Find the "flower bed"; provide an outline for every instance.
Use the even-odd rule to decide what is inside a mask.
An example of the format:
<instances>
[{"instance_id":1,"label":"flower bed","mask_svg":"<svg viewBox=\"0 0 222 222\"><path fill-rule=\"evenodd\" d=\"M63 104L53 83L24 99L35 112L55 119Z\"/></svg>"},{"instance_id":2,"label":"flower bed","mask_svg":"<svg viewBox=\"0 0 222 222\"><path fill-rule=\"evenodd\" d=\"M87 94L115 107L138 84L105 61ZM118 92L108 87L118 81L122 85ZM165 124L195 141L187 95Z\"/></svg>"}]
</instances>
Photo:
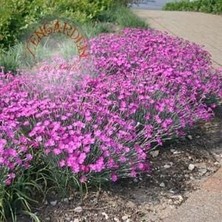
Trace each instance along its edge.
<instances>
[{"instance_id":1,"label":"flower bed","mask_svg":"<svg viewBox=\"0 0 222 222\"><path fill-rule=\"evenodd\" d=\"M84 63L84 75L83 74L82 64L75 60L69 63L60 58L56 58L53 62L41 64L33 73L25 73L15 77L5 73L0 73L0 152L1 156L0 163L3 182L10 185L20 171L29 168L37 154L57 162L59 168L69 168L79 181L91 183L94 179L115 181L120 178L129 177L136 177L139 173L150 171L148 156L149 150L176 136L184 135L185 128L193 126L198 120L207 120L213 116L212 108L217 104L208 102L208 98L218 99L221 95L221 73L211 67L209 54L198 46L188 42L157 31L134 29L126 29L120 34L112 34L102 35L91 40L91 48L93 67L85 68L88 62Z\"/></svg>"},{"instance_id":2,"label":"flower bed","mask_svg":"<svg viewBox=\"0 0 222 222\"><path fill-rule=\"evenodd\" d=\"M160 32L134 29L127 29L120 35L113 34L100 36L91 40L95 64L97 72L96 78L90 73L76 82L77 72L72 69L72 65L58 59L52 65L44 64L37 69L34 80L31 75L24 75L10 78L6 81L4 74L1 74L1 132L3 136L1 140L2 161L12 172L16 164L27 165L26 160L32 160L29 152L32 147L36 149L43 147L44 152L60 156L59 166L69 166L73 172L82 176L81 178L88 179L96 173L106 173L107 177L113 179L132 175L136 176L137 172L149 169L146 158L147 152L156 142L161 145L163 140L171 138L187 126L191 126L199 119L207 120L212 114L211 108L204 103L206 97L219 95L220 85L218 74L212 71L209 55L198 46L177 38L171 37ZM20 156L25 157L22 161Z\"/></svg>"}]
</instances>

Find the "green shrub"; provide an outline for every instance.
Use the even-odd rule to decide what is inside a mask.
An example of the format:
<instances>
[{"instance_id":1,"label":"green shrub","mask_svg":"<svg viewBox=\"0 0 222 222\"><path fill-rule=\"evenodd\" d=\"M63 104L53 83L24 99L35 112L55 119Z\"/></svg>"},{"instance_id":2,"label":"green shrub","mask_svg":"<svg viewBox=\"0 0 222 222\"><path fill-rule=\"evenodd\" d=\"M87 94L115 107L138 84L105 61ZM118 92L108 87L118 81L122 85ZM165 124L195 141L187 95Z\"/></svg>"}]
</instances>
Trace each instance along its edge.
<instances>
[{"instance_id":1,"label":"green shrub","mask_svg":"<svg viewBox=\"0 0 222 222\"><path fill-rule=\"evenodd\" d=\"M0 19L0 49L5 49L18 43L21 38L27 30L30 25L37 23L43 18L49 16L64 17L74 21L83 23L95 20L102 16L104 11L106 14L106 23L111 17L112 23L115 19L123 27L127 26L131 27L140 26L145 26L145 23L141 21L141 20L124 7L126 6L130 3L135 3L140 1L138 0L122 0L118 1L114 0L98 0L96 1L88 0L29 0L29 1L25 0L1 0ZM101 25L99 29L107 31L105 26ZM125 5L121 8L120 5ZM115 8L115 11L112 9ZM114 6L118 5L118 7ZM120 15L116 14L120 13Z\"/></svg>"},{"instance_id":2,"label":"green shrub","mask_svg":"<svg viewBox=\"0 0 222 222\"><path fill-rule=\"evenodd\" d=\"M23 34L26 29L32 24L38 22L41 18L54 15L64 17L79 22L83 22L91 20L98 16L101 12L110 8L114 4L114 0L99 0L95 1L87 0L51 0L53 1L45 0L29 0L31 1L23 0L18 1L16 0L1 0L0 19L0 42L1 48L7 48L11 45L16 44Z\"/></svg>"},{"instance_id":3,"label":"green shrub","mask_svg":"<svg viewBox=\"0 0 222 222\"><path fill-rule=\"evenodd\" d=\"M222 12L222 0L196 0L192 1L186 0L180 0L182 1L167 3L164 7L165 10L169 10L186 11L194 11L210 13L221 14Z\"/></svg>"},{"instance_id":4,"label":"green shrub","mask_svg":"<svg viewBox=\"0 0 222 222\"><path fill-rule=\"evenodd\" d=\"M126 8L122 7L121 7L117 9L115 14L116 16L116 20L117 24L121 26L122 27L128 27L135 28L139 27L143 28L147 28L148 26L145 21L138 17L134 14L133 13L133 12Z\"/></svg>"},{"instance_id":5,"label":"green shrub","mask_svg":"<svg viewBox=\"0 0 222 222\"><path fill-rule=\"evenodd\" d=\"M105 11L101 12L98 16L97 19L101 22L105 22L103 21L115 23L120 26L123 27L136 27L147 28L148 26L145 21L140 18L134 14L131 10L123 6L117 6L119 7L114 6L112 9Z\"/></svg>"}]
</instances>

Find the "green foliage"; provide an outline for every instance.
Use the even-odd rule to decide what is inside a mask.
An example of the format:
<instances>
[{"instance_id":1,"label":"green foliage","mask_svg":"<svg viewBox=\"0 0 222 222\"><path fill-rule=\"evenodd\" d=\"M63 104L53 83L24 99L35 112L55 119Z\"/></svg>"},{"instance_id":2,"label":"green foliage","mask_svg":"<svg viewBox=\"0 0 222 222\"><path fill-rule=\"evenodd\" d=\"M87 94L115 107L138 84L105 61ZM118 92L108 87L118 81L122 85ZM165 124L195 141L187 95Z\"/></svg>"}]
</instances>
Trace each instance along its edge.
<instances>
[{"instance_id":1,"label":"green foliage","mask_svg":"<svg viewBox=\"0 0 222 222\"><path fill-rule=\"evenodd\" d=\"M38 153L35 153L34 158L31 165L28 169L24 169L17 167L16 173L16 177L10 185L6 185L4 181L8 173L6 169L1 169L0 174L0 221L10 221L14 222L18 221L17 215L21 214L26 215L34 222L40 222L40 221L37 215L33 213L33 207L38 205L40 203L44 202L46 198L50 195L51 191L57 193L57 198L62 198L69 195L69 192L71 192L75 189L80 191L82 196L84 191L83 186L78 182L80 178L76 178L74 174L67 169L62 169L58 167L58 159L55 157L47 157L43 155L42 151L38 151Z\"/></svg>"},{"instance_id":2,"label":"green foliage","mask_svg":"<svg viewBox=\"0 0 222 222\"><path fill-rule=\"evenodd\" d=\"M18 176L10 186L6 185L5 185L3 180L0 181L0 221L8 221L9 217L13 222L16 222L18 213L23 212L27 214L32 211L31 210L31 205L35 204L38 202L33 199L33 194L36 193L44 195L44 191L42 188L41 184L38 183L38 180L42 180L44 178L40 178L42 177L41 172L36 172L34 171L34 167L31 167L30 170L18 169L17 168L17 172ZM5 172L1 172L0 176L2 177L0 178L5 178L6 173L7 175L6 169ZM38 222L39 221L34 219L34 215L30 214L29 216L31 216L34 221ZM37 173L36 174L33 178L33 172Z\"/></svg>"},{"instance_id":3,"label":"green foliage","mask_svg":"<svg viewBox=\"0 0 222 222\"><path fill-rule=\"evenodd\" d=\"M89 0L22 0L1 0L0 17L0 49L7 49L12 46L18 43L27 31L33 24L37 24L42 18L49 17L53 17L53 16L66 18L80 23L91 22L97 20L103 16L107 17L106 21L110 20L114 21L121 26L126 27L144 27L146 23L142 21L137 17L129 10L124 7L130 3L140 2L137 0L123 0L119 1L113 0L99 0L95 1ZM107 32L107 26L102 24L98 24L98 30L95 32Z\"/></svg>"},{"instance_id":4,"label":"green foliage","mask_svg":"<svg viewBox=\"0 0 222 222\"><path fill-rule=\"evenodd\" d=\"M97 19L101 22L110 22L115 23L121 27L134 27L147 28L148 26L145 21L140 18L133 13L132 11L125 7L121 6L115 7L115 5L112 9L105 11L101 12L98 16Z\"/></svg>"},{"instance_id":5,"label":"green foliage","mask_svg":"<svg viewBox=\"0 0 222 222\"><path fill-rule=\"evenodd\" d=\"M134 28L138 27L143 28L147 28L148 26L145 21L136 16L133 12L128 9L123 7L119 7L115 12L116 23L122 27L129 27Z\"/></svg>"},{"instance_id":6,"label":"green foliage","mask_svg":"<svg viewBox=\"0 0 222 222\"><path fill-rule=\"evenodd\" d=\"M98 35L102 33L108 33L112 32L112 25L108 22L101 22L97 21L99 22L90 22L84 23L81 27L84 33L88 38L97 36Z\"/></svg>"},{"instance_id":7,"label":"green foliage","mask_svg":"<svg viewBox=\"0 0 222 222\"><path fill-rule=\"evenodd\" d=\"M5 68L4 69L5 72L12 71L10 72L16 73L17 68L20 67L20 57L22 48L22 44L18 44L12 47L8 47L10 48L7 50L1 50L0 55L0 65Z\"/></svg>"},{"instance_id":8,"label":"green foliage","mask_svg":"<svg viewBox=\"0 0 222 222\"><path fill-rule=\"evenodd\" d=\"M101 33L106 33L118 30L124 27L136 27L147 28L148 25L141 19L134 14L133 14L131 10L123 6L113 6L106 10L99 12L97 16L96 14L94 19L80 24L82 30L84 34L88 37L93 37ZM4 40L2 41L6 43L7 49L0 49L0 66L4 67L5 71L11 71L15 74L17 69L25 66L24 62L31 63L26 57L24 60L24 48L21 43L19 43L13 46L9 46L16 43L20 34L19 31L16 39L13 32L9 33L9 37L13 35L13 40L8 42L9 38L5 38L6 42ZM50 57L50 53L58 53L66 58L67 58L71 55L75 54L75 47L72 42L69 42L66 36L60 36L65 38L57 42L59 46L55 48L53 44L54 50L47 48L47 38L45 39L46 43L38 46L38 50L36 52L36 57L40 62L46 58ZM26 22L27 27L23 26L20 27L24 32L31 24L35 22L35 18L33 16L30 23ZM36 11L41 14L39 10Z\"/></svg>"},{"instance_id":9,"label":"green foliage","mask_svg":"<svg viewBox=\"0 0 222 222\"><path fill-rule=\"evenodd\" d=\"M95 1L89 0L33 0L26 1L28 0L1 0L0 19L0 42L1 48L7 48L12 45L16 44L21 37L24 32L31 24L36 23L44 17L54 15L63 17L79 22L83 22L91 20L98 16L98 14L105 10L109 9L113 5L114 0L99 0Z\"/></svg>"},{"instance_id":10,"label":"green foliage","mask_svg":"<svg viewBox=\"0 0 222 222\"><path fill-rule=\"evenodd\" d=\"M196 0L192 1L186 0L180 0L182 1L167 3L164 8L165 10L169 10L186 11L194 11L210 13L221 14L222 12L222 0Z\"/></svg>"}]
</instances>

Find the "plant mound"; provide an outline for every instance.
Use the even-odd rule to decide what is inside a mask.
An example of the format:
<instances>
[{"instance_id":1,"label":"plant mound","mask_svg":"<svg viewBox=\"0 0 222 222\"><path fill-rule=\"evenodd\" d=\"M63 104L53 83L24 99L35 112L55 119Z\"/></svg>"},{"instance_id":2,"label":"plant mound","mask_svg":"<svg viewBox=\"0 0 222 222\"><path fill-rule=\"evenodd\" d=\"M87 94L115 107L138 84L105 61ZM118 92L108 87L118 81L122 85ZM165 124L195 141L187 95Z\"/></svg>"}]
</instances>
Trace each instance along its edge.
<instances>
[{"instance_id":1,"label":"plant mound","mask_svg":"<svg viewBox=\"0 0 222 222\"><path fill-rule=\"evenodd\" d=\"M1 186L9 185L16 182L16 177L29 168L37 158L47 158L49 163L56 162L58 168L67 168L82 182L91 182L97 180L110 180L115 181L120 178L129 177L136 177L139 173L150 171L148 151L174 137L184 135L185 129L192 126L199 120L207 120L214 115L212 109L216 105L215 101L221 96L221 72L212 68L209 54L197 45L168 35L157 31L136 29L125 29L122 33L101 35L91 40L91 63L93 68L85 68L83 75L81 62L75 60L68 62L60 58L55 58L53 62L46 62L37 67L34 72L26 73L16 76L1 72L0 77L0 148Z\"/></svg>"}]
</instances>

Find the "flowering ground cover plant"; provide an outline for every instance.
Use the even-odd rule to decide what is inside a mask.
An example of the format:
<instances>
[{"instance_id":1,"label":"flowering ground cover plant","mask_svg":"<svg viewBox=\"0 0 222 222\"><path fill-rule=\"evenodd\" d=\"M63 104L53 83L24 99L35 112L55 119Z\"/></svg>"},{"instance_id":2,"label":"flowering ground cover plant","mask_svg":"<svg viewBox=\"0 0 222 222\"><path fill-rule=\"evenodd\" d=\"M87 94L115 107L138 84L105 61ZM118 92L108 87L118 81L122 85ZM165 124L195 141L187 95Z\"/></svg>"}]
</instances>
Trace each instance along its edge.
<instances>
[{"instance_id":1,"label":"flowering ground cover plant","mask_svg":"<svg viewBox=\"0 0 222 222\"><path fill-rule=\"evenodd\" d=\"M213 69L210 60L210 55L200 47L187 41L154 30L126 29L122 33L101 35L91 40L91 61L79 62L75 59L68 62L61 58L54 58L53 61L42 63L33 70L17 76L1 72L0 77L0 149L1 187L8 186L16 182L16 176L30 167L36 160L35 156L39 156L57 164L58 169L69 169L79 182L86 183L108 180L115 181L120 178L129 177L135 177L142 172L149 172L149 150L176 136L184 135L185 129L192 126L199 120L209 120L213 115L213 109L216 105L216 100L221 97L221 71Z\"/></svg>"}]
</instances>

